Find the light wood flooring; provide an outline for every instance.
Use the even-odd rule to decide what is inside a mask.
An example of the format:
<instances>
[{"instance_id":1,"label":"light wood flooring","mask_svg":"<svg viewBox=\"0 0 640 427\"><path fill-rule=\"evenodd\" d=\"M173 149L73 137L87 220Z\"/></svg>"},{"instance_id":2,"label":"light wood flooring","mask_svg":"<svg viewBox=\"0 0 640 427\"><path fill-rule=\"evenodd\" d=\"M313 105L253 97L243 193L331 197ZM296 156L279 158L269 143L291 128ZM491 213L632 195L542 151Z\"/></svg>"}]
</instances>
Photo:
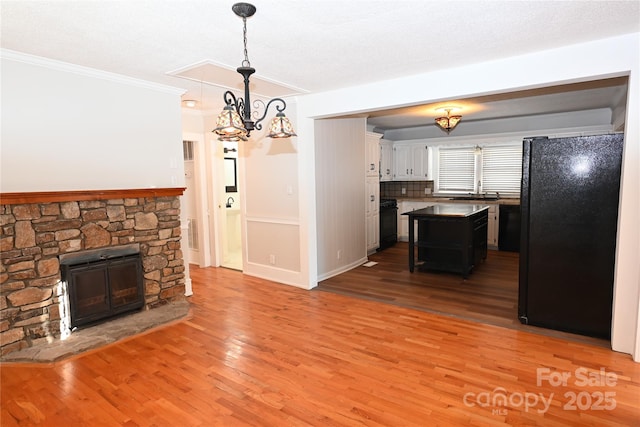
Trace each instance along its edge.
<instances>
[{"instance_id":1,"label":"light wood flooring","mask_svg":"<svg viewBox=\"0 0 640 427\"><path fill-rule=\"evenodd\" d=\"M400 306L327 292L303 290L251 277L229 269L191 267L194 292L190 318L55 364L1 364L0 419L1 426L128 426L485 426L508 425L547 426L631 426L640 423L640 366L628 356L600 347L436 314ZM588 374L598 381L585 386L579 379ZM563 385L546 380L565 376Z\"/></svg>"},{"instance_id":2,"label":"light wood flooring","mask_svg":"<svg viewBox=\"0 0 640 427\"><path fill-rule=\"evenodd\" d=\"M495 325L533 332L610 348L610 341L521 324L517 318L519 253L489 250L487 259L473 270L468 279L463 279L461 275L447 272L423 271L417 269L410 273L408 267L408 243L399 242L394 246L370 255L368 259L378 263L370 268L362 266L320 282L317 289L365 299L393 304Z\"/></svg>"}]
</instances>

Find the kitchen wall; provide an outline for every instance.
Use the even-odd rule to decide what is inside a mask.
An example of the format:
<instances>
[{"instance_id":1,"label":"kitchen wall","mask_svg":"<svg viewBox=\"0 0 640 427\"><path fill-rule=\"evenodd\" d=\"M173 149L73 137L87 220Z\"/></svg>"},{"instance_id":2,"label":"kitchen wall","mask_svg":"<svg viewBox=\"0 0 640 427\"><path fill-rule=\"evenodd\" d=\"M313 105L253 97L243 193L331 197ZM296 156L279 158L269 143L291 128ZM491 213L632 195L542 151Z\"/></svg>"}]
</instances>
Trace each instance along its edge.
<instances>
[{"instance_id":1,"label":"kitchen wall","mask_svg":"<svg viewBox=\"0 0 640 427\"><path fill-rule=\"evenodd\" d=\"M434 185L434 181L387 181L380 183L380 198L421 198L428 197L433 194ZM429 194L424 193L426 188Z\"/></svg>"}]
</instances>

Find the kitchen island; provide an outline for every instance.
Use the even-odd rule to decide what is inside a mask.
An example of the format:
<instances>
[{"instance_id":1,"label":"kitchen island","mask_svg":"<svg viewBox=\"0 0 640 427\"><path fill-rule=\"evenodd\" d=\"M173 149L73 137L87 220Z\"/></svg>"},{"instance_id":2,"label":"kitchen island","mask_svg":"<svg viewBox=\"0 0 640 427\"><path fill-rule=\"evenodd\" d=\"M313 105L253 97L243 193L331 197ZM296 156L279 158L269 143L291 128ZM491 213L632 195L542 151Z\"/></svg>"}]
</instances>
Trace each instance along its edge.
<instances>
[{"instance_id":1,"label":"kitchen island","mask_svg":"<svg viewBox=\"0 0 640 427\"><path fill-rule=\"evenodd\" d=\"M486 258L487 254L487 241L488 205L476 204L440 204L404 213L409 219L409 269L412 273L416 266L426 269L460 273L464 278L468 278L474 266ZM414 222L417 222L417 237L415 233ZM417 248L417 261L415 248Z\"/></svg>"}]
</instances>

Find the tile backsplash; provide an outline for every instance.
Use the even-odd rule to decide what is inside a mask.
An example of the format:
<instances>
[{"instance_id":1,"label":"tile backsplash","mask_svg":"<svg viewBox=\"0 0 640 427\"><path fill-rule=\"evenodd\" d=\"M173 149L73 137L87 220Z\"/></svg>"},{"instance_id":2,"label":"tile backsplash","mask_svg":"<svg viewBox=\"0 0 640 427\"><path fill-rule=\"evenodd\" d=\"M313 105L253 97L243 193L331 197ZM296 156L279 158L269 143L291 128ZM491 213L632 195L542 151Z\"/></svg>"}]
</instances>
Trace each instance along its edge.
<instances>
[{"instance_id":1,"label":"tile backsplash","mask_svg":"<svg viewBox=\"0 0 640 427\"><path fill-rule=\"evenodd\" d=\"M380 198L421 198L428 197L433 194L434 182L432 181L388 181L380 183ZM425 194L425 188L430 189L429 195Z\"/></svg>"}]
</instances>

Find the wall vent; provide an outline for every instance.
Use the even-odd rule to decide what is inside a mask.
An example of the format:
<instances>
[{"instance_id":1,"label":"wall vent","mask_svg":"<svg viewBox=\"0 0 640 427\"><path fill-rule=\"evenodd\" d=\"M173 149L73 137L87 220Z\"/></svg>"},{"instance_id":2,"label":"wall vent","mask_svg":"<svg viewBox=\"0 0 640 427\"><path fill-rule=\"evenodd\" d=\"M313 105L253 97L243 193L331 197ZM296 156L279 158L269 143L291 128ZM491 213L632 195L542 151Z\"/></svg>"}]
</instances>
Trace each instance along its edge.
<instances>
[{"instance_id":1,"label":"wall vent","mask_svg":"<svg viewBox=\"0 0 640 427\"><path fill-rule=\"evenodd\" d=\"M183 140L183 155L184 161L190 161L194 160L194 141Z\"/></svg>"},{"instance_id":2,"label":"wall vent","mask_svg":"<svg viewBox=\"0 0 640 427\"><path fill-rule=\"evenodd\" d=\"M188 236L189 248L193 250L199 250L198 233L198 224L197 219L192 218L188 220Z\"/></svg>"}]
</instances>

